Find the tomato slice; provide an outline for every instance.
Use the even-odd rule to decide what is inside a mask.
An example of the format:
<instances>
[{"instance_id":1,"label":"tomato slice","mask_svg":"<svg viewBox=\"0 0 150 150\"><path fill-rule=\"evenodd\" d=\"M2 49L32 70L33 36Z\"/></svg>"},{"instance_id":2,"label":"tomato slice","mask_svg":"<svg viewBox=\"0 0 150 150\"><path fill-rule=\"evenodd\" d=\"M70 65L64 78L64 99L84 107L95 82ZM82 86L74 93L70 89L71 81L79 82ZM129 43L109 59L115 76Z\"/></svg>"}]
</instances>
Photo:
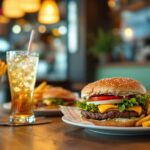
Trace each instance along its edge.
<instances>
[{"instance_id":1,"label":"tomato slice","mask_svg":"<svg viewBox=\"0 0 150 150\"><path fill-rule=\"evenodd\" d=\"M122 96L118 96L108 95L96 95L98 96L94 96L90 97L91 102L92 101L96 101L107 100L118 99L122 99Z\"/></svg>"}]
</instances>

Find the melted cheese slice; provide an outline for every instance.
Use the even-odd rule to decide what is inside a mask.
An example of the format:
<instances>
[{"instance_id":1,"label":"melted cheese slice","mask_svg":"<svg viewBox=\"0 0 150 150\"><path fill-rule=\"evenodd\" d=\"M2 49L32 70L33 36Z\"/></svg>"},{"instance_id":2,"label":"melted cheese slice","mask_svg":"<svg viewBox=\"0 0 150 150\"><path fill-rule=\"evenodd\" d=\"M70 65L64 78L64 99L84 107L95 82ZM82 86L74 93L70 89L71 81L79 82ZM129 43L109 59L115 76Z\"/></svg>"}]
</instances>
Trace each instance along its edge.
<instances>
[{"instance_id":1,"label":"melted cheese slice","mask_svg":"<svg viewBox=\"0 0 150 150\"><path fill-rule=\"evenodd\" d=\"M126 109L129 110L134 111L138 113L140 115L142 112L142 107L140 106L133 106L133 107Z\"/></svg>"},{"instance_id":2,"label":"melted cheese slice","mask_svg":"<svg viewBox=\"0 0 150 150\"><path fill-rule=\"evenodd\" d=\"M98 108L101 113L105 113L106 112L110 109L115 109L119 108L115 105L111 104L105 104L103 105L99 105ZM138 113L140 115L142 112L142 107L140 106L133 106L133 107L126 109L129 110L134 111Z\"/></svg>"},{"instance_id":3,"label":"melted cheese slice","mask_svg":"<svg viewBox=\"0 0 150 150\"><path fill-rule=\"evenodd\" d=\"M115 105L111 104L106 104L104 105L99 105L98 108L101 113L103 113L109 110L110 109L115 109L119 108Z\"/></svg>"}]
</instances>

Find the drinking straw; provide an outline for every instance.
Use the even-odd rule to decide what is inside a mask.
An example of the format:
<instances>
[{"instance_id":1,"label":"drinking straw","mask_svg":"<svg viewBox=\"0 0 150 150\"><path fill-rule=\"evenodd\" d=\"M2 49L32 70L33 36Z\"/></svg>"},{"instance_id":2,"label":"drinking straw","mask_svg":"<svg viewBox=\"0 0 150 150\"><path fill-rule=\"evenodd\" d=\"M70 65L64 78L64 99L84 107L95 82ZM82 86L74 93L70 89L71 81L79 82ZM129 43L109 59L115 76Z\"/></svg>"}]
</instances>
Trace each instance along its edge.
<instances>
[{"instance_id":1,"label":"drinking straw","mask_svg":"<svg viewBox=\"0 0 150 150\"><path fill-rule=\"evenodd\" d=\"M35 32L36 31L32 30L30 36L30 38L28 46L28 55L31 51L32 43L34 38Z\"/></svg>"}]
</instances>

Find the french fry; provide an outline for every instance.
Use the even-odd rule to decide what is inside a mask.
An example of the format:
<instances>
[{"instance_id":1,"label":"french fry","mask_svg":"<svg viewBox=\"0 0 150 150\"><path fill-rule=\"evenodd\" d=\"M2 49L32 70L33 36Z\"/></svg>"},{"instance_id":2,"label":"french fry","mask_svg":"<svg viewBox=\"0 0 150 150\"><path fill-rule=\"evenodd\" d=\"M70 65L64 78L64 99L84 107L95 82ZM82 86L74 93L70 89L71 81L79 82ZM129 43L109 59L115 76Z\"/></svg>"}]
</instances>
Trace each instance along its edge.
<instances>
[{"instance_id":1,"label":"french fry","mask_svg":"<svg viewBox=\"0 0 150 150\"><path fill-rule=\"evenodd\" d=\"M150 127L150 120L143 122L142 125L144 127Z\"/></svg>"},{"instance_id":2,"label":"french fry","mask_svg":"<svg viewBox=\"0 0 150 150\"><path fill-rule=\"evenodd\" d=\"M150 112L150 101L149 99L147 106L147 113L149 116Z\"/></svg>"},{"instance_id":3,"label":"french fry","mask_svg":"<svg viewBox=\"0 0 150 150\"><path fill-rule=\"evenodd\" d=\"M47 88L53 87L51 86L53 85L48 85L47 82L43 81L45 82L43 82L35 88L34 93L33 99L33 103L36 105L38 102L42 101L43 94Z\"/></svg>"},{"instance_id":4,"label":"french fry","mask_svg":"<svg viewBox=\"0 0 150 150\"><path fill-rule=\"evenodd\" d=\"M48 85L47 84L44 80L44 82L42 82L39 86L35 88L34 92L37 93L35 92L39 92Z\"/></svg>"},{"instance_id":5,"label":"french fry","mask_svg":"<svg viewBox=\"0 0 150 150\"><path fill-rule=\"evenodd\" d=\"M150 121L150 115L147 116L142 118L136 122L136 126L142 126L142 123L145 122Z\"/></svg>"},{"instance_id":6,"label":"french fry","mask_svg":"<svg viewBox=\"0 0 150 150\"><path fill-rule=\"evenodd\" d=\"M3 74L5 74L7 67L7 65L5 64L6 63L0 60L0 76L1 78Z\"/></svg>"}]
</instances>

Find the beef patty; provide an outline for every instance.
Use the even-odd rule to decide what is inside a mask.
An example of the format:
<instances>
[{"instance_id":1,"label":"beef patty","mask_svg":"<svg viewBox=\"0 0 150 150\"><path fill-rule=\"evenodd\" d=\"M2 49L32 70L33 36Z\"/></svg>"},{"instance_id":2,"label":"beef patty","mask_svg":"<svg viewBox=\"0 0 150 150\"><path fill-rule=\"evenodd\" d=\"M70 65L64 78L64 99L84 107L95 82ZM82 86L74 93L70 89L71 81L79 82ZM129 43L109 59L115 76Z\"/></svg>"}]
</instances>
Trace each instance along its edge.
<instances>
[{"instance_id":1,"label":"beef patty","mask_svg":"<svg viewBox=\"0 0 150 150\"><path fill-rule=\"evenodd\" d=\"M109 119L118 118L128 118L133 117L137 117L140 115L136 112L132 111L126 111L120 112L116 110L111 110L107 112L103 113L99 113L101 112L97 113L90 112L83 110L82 109L81 113L84 117L88 119L92 119L101 120L111 118Z\"/></svg>"}]
</instances>

